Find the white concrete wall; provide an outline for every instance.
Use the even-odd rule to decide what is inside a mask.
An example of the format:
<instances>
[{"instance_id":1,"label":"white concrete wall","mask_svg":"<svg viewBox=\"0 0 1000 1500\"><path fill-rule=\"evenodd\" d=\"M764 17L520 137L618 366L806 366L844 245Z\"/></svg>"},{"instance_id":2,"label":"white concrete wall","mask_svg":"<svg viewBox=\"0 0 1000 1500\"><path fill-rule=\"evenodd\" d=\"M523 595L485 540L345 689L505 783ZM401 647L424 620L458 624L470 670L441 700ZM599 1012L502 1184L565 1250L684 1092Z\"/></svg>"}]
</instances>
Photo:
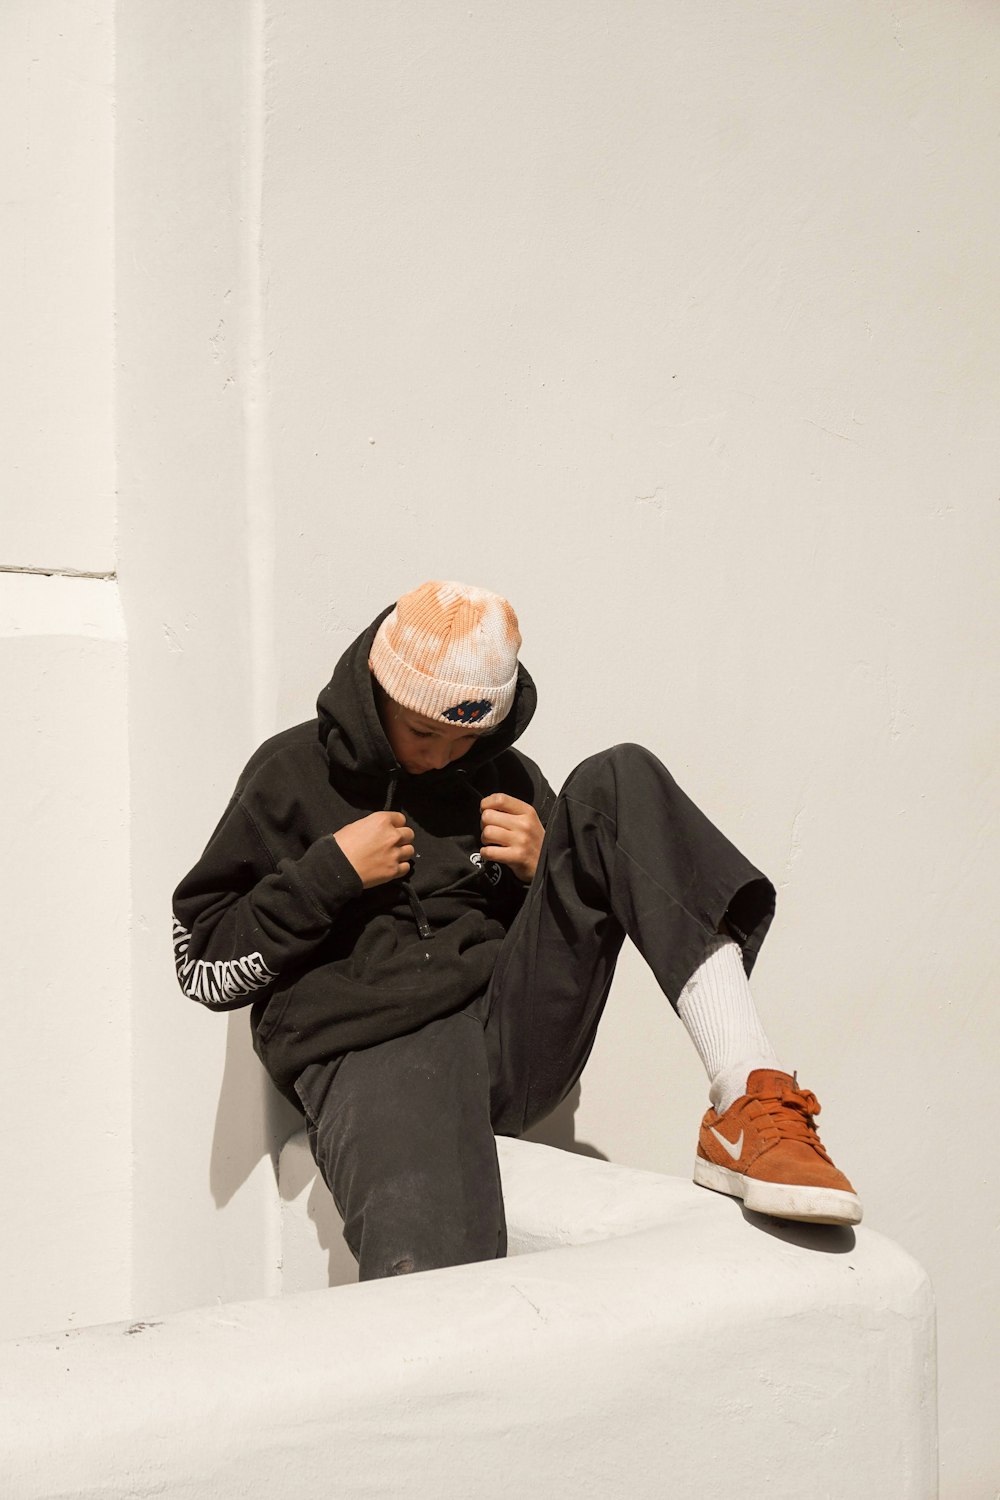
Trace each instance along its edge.
<instances>
[{"instance_id":1,"label":"white concrete wall","mask_svg":"<svg viewBox=\"0 0 1000 1500\"><path fill-rule=\"evenodd\" d=\"M255 162L251 128L261 85L257 7L236 0L207 7L195 0L149 0L119 8L117 31L117 232L122 593L129 633L135 1019L135 1297L144 1315L268 1292L277 1274L277 1200L269 1151L272 1133L288 1127L269 1085L251 1052L245 1013L226 1021L183 998L175 982L170 945L170 895L179 878L195 862L228 800L242 763L273 725L273 709L260 709L258 641L271 603L266 542L259 537L259 439L265 415L258 394Z\"/></svg>"},{"instance_id":2,"label":"white concrete wall","mask_svg":"<svg viewBox=\"0 0 1000 1500\"><path fill-rule=\"evenodd\" d=\"M0 209L0 326L0 680L4 710L0 750L0 824L5 832L0 891L5 1037L0 1053L0 1135L4 1149L4 1232L0 1239L0 1338L121 1317L130 1309L131 1042L128 985L128 772L125 635L115 576L112 5L109 0L12 0L0 12L0 162L5 188Z\"/></svg>"},{"instance_id":3,"label":"white concrete wall","mask_svg":"<svg viewBox=\"0 0 1000 1500\"><path fill-rule=\"evenodd\" d=\"M781 1054L822 1097L824 1137L863 1193L870 1223L901 1240L931 1271L940 1304L944 1494L976 1496L1000 1484L990 1373L1000 1328L996 1261L985 1254L1000 1194L951 1126L992 1089L998 1020L987 985L997 884L986 835L995 810L995 534L998 317L991 246L997 242L995 79L1000 39L988 7L931 5L666 3L431 4L389 9L285 2L270 5L264 216L276 541L278 721L305 717L334 657L376 609L427 576L460 577L506 591L518 606L542 707L525 743L557 781L591 748L629 738L654 746L688 790L777 882L780 916L759 963L756 990ZM575 1117L554 1127L618 1160L672 1172L688 1171L705 1090L698 1064L637 960L626 959Z\"/></svg>"},{"instance_id":4,"label":"white concrete wall","mask_svg":"<svg viewBox=\"0 0 1000 1500\"><path fill-rule=\"evenodd\" d=\"M114 568L113 335L113 0L5 0L0 16L0 132L4 185L0 208L0 244L4 350L0 366L0 479L4 494L1 565L37 565L106 572Z\"/></svg>"}]
</instances>

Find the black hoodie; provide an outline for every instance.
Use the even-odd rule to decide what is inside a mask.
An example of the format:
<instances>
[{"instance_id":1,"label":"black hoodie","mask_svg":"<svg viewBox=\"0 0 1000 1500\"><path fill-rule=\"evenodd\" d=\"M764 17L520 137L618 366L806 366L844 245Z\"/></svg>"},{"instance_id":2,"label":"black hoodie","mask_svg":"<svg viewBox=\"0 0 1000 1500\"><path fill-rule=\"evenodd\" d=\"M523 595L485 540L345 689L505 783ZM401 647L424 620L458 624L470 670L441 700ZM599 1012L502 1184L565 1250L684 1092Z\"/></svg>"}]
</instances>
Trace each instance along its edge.
<instances>
[{"instance_id":1,"label":"black hoodie","mask_svg":"<svg viewBox=\"0 0 1000 1500\"><path fill-rule=\"evenodd\" d=\"M178 979L184 994L218 1011L250 1005L255 1049L278 1087L293 1099L292 1083L307 1065L414 1030L429 1020L461 1009L486 989L504 936L523 901L525 888L508 868L481 859L481 798L501 791L533 805L544 825L556 799L535 763L511 747L529 723L537 703L534 683L520 664L513 705L505 719L448 768L410 776L398 765L378 718L368 664L372 639L390 605L346 651L318 700L318 716L269 739L252 757L205 852L174 893L174 946ZM366 890L332 834L350 822L387 807L403 812L416 837L412 875Z\"/></svg>"}]
</instances>

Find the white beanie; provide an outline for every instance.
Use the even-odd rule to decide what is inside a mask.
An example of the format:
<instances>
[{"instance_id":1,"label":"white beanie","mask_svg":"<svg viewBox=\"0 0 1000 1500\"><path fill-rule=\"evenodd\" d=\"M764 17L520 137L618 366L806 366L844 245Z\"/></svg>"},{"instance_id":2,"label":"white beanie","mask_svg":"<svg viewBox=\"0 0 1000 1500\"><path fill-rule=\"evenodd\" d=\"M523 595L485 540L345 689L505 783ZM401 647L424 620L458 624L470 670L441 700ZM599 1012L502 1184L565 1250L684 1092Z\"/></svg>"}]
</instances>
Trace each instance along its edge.
<instances>
[{"instance_id":1,"label":"white beanie","mask_svg":"<svg viewBox=\"0 0 1000 1500\"><path fill-rule=\"evenodd\" d=\"M429 718L482 730L492 729L504 719L512 706L517 678L517 652L521 644L517 618L509 602L496 593L455 582L429 581L403 596L376 631L368 666L391 700Z\"/></svg>"}]
</instances>

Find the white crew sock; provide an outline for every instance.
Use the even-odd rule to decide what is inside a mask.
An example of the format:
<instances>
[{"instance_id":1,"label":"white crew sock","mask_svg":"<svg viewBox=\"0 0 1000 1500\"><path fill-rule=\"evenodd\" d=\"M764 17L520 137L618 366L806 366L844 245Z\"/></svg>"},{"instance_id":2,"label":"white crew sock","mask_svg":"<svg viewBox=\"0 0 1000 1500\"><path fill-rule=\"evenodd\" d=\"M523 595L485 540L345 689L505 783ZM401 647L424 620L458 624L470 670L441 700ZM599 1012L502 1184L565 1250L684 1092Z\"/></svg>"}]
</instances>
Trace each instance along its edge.
<instances>
[{"instance_id":1,"label":"white crew sock","mask_svg":"<svg viewBox=\"0 0 1000 1500\"><path fill-rule=\"evenodd\" d=\"M720 933L681 992L676 1008L705 1066L710 1082L709 1098L720 1116L746 1091L748 1074L758 1068L779 1068L779 1063L766 1036L747 981L739 945Z\"/></svg>"}]
</instances>

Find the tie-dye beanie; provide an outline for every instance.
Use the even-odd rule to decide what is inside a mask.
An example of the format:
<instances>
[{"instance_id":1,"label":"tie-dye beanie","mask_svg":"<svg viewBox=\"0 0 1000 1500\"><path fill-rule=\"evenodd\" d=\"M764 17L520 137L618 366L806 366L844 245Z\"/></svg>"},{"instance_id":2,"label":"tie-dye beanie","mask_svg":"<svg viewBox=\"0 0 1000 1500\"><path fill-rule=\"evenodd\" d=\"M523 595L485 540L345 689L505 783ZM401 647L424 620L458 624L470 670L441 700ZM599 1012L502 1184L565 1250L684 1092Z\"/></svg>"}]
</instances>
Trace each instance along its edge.
<instances>
[{"instance_id":1,"label":"tie-dye beanie","mask_svg":"<svg viewBox=\"0 0 1000 1500\"><path fill-rule=\"evenodd\" d=\"M515 612L506 599L486 590L454 582L430 581L402 596L376 632L369 658L371 672L392 700L429 718L482 730L492 729L504 719L512 706L517 678L517 653L522 641Z\"/></svg>"}]
</instances>

